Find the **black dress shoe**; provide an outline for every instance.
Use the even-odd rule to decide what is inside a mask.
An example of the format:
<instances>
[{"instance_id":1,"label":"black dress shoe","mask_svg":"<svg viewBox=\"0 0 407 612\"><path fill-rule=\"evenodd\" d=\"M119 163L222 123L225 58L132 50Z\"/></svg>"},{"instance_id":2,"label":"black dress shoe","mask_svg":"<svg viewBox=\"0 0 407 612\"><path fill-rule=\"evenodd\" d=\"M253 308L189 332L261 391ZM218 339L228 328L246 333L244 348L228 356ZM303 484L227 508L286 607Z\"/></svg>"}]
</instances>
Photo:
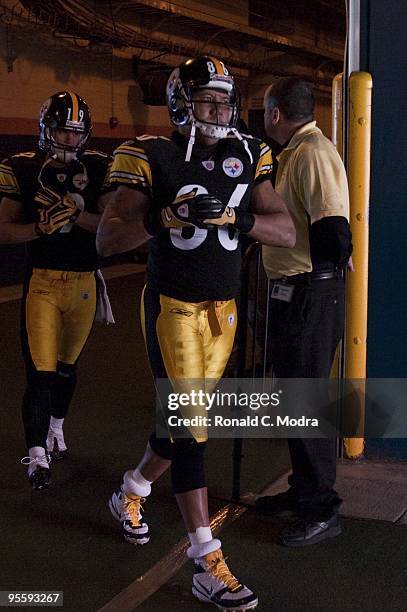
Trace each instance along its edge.
<instances>
[{"instance_id":1,"label":"black dress shoe","mask_svg":"<svg viewBox=\"0 0 407 612\"><path fill-rule=\"evenodd\" d=\"M294 547L301 547L315 544L326 539L338 536L342 533L342 531L338 516L335 515L325 521L308 520L304 519L299 522L291 528L285 531L282 537L282 542L285 546Z\"/></svg>"},{"instance_id":2,"label":"black dress shoe","mask_svg":"<svg viewBox=\"0 0 407 612\"><path fill-rule=\"evenodd\" d=\"M48 489L50 481L50 469L39 466L32 473L29 477L29 480L32 486L33 490L38 491L42 491Z\"/></svg>"},{"instance_id":3,"label":"black dress shoe","mask_svg":"<svg viewBox=\"0 0 407 612\"><path fill-rule=\"evenodd\" d=\"M257 499L255 505L256 510L260 514L277 516L281 517L298 516L299 512L299 508L297 498L292 489L291 488L286 491L272 496L264 496Z\"/></svg>"}]
</instances>

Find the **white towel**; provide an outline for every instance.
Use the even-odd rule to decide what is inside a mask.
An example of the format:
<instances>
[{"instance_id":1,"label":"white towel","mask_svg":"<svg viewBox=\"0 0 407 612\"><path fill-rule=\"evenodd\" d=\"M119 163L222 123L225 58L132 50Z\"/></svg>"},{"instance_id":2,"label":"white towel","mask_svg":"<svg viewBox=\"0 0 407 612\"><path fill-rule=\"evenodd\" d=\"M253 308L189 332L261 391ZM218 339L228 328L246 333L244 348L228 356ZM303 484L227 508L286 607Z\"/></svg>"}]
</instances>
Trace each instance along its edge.
<instances>
[{"instance_id":1,"label":"white towel","mask_svg":"<svg viewBox=\"0 0 407 612\"><path fill-rule=\"evenodd\" d=\"M99 322L106 323L107 325L115 323L109 298L107 292L106 284L100 269L96 271L97 294L97 298L96 313L95 320Z\"/></svg>"}]
</instances>

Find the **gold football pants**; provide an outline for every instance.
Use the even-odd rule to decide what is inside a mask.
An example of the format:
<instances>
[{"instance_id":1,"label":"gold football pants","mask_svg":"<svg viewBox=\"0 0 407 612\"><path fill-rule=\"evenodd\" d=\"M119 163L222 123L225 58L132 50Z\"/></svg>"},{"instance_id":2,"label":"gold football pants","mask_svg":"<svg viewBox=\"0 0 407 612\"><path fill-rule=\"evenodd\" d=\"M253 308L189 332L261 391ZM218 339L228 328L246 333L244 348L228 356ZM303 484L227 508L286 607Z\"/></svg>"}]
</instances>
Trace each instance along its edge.
<instances>
[{"instance_id":1,"label":"gold football pants","mask_svg":"<svg viewBox=\"0 0 407 612\"><path fill-rule=\"evenodd\" d=\"M181 301L160 294L158 315L156 319L155 329L160 351L166 374L170 380L175 393L189 393L200 390L211 393L224 371L232 350L237 323L237 314L235 301L206 301L197 303ZM180 407L180 411L183 417L190 418L209 415L204 405ZM205 427L197 425L187 427L198 442L207 440L207 432ZM146 337L146 342L151 363L155 347L151 347L151 338ZM160 368L151 364L155 378L160 378ZM142 297L142 320L153 313L144 313L145 301ZM151 329L151 325L143 325L143 329Z\"/></svg>"},{"instance_id":2,"label":"gold football pants","mask_svg":"<svg viewBox=\"0 0 407 612\"><path fill-rule=\"evenodd\" d=\"M91 331L96 309L96 284L94 272L69 272L54 270L38 269L34 268L30 279L25 302L25 320L29 352L36 370L41 371L56 372L58 361L68 364L74 364L77 360Z\"/></svg>"}]
</instances>

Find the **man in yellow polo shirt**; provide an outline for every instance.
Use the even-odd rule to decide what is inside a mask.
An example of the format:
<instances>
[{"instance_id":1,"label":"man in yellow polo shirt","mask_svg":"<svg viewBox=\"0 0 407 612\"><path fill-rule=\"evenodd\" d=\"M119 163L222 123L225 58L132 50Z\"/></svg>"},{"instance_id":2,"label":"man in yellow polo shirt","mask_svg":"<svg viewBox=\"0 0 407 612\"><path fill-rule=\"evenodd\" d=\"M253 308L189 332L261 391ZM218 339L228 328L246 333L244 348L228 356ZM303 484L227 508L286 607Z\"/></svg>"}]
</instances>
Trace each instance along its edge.
<instances>
[{"instance_id":1,"label":"man in yellow polo shirt","mask_svg":"<svg viewBox=\"0 0 407 612\"><path fill-rule=\"evenodd\" d=\"M345 285L343 275L352 251L351 236L349 225L349 201L347 181L344 166L334 146L322 133L313 119L314 99L311 87L304 81L295 77L284 77L268 88L265 95L265 128L268 136L280 146L275 189L285 201L296 226L297 240L294 248L288 250L263 245L263 262L271 287L270 337L273 369L278 378L328 378L337 345L343 334ZM336 473L335 440L322 438L306 439L288 439L292 465L292 474L289 479L290 488L282 494L258 498L257 510L268 515L292 511L300 516L301 520L283 535L283 544L290 546L305 546L341 534L337 511L341 502L334 488Z\"/></svg>"}]
</instances>

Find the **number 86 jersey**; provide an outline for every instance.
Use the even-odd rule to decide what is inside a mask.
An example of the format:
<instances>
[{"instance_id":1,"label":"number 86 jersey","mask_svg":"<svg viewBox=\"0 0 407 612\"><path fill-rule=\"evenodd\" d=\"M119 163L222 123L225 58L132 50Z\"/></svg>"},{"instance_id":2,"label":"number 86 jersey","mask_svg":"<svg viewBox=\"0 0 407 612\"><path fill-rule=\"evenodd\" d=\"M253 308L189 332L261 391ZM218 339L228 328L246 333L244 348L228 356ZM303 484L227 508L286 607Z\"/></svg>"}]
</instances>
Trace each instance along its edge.
<instances>
[{"instance_id":1,"label":"number 86 jersey","mask_svg":"<svg viewBox=\"0 0 407 612\"><path fill-rule=\"evenodd\" d=\"M250 210L251 193L256 182L271 179L272 161L270 147L253 137L245 136L252 160L242 143L234 136L220 140L213 146L202 146L194 145L190 162L184 162L188 139L178 133L174 133L171 138L148 136L141 136L132 141L125 142L115 151L110 176L110 185L112 189L122 185L143 191L150 199L150 205L159 211L181 195L196 188L198 194L210 193L229 206ZM230 226L203 229L194 226L164 231L150 240L148 267L148 282L162 294L185 301L194 302L209 300L229 300L236 296L239 286L241 259L241 247L238 232Z\"/></svg>"}]
</instances>

